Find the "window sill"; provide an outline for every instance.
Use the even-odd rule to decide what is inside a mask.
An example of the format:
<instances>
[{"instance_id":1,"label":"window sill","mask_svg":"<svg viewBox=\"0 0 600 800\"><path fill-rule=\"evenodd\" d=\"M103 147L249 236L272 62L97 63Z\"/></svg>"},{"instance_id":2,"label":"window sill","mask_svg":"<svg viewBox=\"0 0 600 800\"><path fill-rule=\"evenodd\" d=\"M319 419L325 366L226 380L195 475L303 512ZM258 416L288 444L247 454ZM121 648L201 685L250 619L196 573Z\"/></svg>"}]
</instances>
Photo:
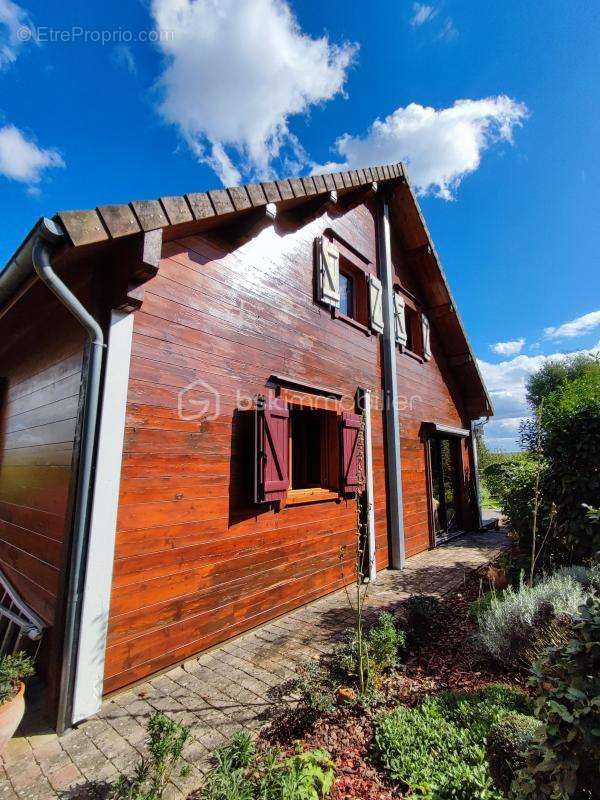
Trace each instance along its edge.
<instances>
[{"instance_id":1,"label":"window sill","mask_svg":"<svg viewBox=\"0 0 600 800\"><path fill-rule=\"evenodd\" d=\"M422 364L426 361L423 357L413 351L410 350L405 347L401 347L401 352L411 358Z\"/></svg>"},{"instance_id":2,"label":"window sill","mask_svg":"<svg viewBox=\"0 0 600 800\"><path fill-rule=\"evenodd\" d=\"M349 325L359 330L365 334L365 335L370 336L371 332L369 328L363 324L359 322L353 318L346 315L340 312L336 308L335 313L335 318L337 318Z\"/></svg>"},{"instance_id":3,"label":"window sill","mask_svg":"<svg viewBox=\"0 0 600 800\"><path fill-rule=\"evenodd\" d=\"M340 498L338 493L324 488L316 487L315 488L299 489L295 489L289 490L284 506L290 506L316 502L333 501L339 501Z\"/></svg>"}]
</instances>

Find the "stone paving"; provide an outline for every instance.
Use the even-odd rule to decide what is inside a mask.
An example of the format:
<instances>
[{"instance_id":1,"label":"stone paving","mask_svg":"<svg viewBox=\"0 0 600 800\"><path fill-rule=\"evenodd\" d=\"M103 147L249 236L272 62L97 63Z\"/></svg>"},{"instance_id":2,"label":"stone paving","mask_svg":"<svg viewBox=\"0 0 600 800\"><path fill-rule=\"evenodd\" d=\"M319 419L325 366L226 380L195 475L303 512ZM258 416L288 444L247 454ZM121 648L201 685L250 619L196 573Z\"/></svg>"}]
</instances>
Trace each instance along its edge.
<instances>
[{"instance_id":1,"label":"stone paving","mask_svg":"<svg viewBox=\"0 0 600 800\"><path fill-rule=\"evenodd\" d=\"M343 590L318 600L108 699L97 715L59 737L51 731L44 717L41 693L29 686L28 710L24 722L0 759L0 800L41 800L87 796L123 771L128 772L144 751L145 721L156 709L167 713L190 726L192 734L183 755L189 767L184 777L175 775L165 794L166 800L178 800L199 787L209 766L212 751L227 741L233 732L241 728L256 733L267 721L270 713L283 698L279 686L294 676L298 665L327 651L352 620L345 594ZM507 543L503 532L466 534L445 545L409 559L403 572L383 570L369 592L369 608L392 608L412 593L443 594L459 587L468 573L493 559Z\"/></svg>"}]
</instances>

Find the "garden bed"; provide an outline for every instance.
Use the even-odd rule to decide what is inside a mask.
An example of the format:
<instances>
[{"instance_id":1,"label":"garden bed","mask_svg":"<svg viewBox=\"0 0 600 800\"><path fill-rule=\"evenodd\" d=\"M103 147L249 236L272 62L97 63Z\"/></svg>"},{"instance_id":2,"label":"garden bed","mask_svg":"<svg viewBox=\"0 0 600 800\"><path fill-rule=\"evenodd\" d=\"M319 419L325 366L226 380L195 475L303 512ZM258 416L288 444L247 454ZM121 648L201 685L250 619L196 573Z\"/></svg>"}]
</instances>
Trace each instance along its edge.
<instances>
[{"instance_id":1,"label":"garden bed","mask_svg":"<svg viewBox=\"0 0 600 800\"><path fill-rule=\"evenodd\" d=\"M472 574L462 587L444 598L425 643L413 653L409 653L404 663L391 674L384 677L380 687L381 697L373 707L366 710L361 707L339 708L333 712L320 714L317 719L302 719L297 712L284 712L263 732L262 737L267 743L289 749L292 741L299 740L305 749L323 748L331 754L335 765L336 780L330 795L331 800L348 800L352 798L369 798L373 800L386 800L403 796L386 781L370 760L370 750L374 732L374 718L380 711L400 705L415 706L426 696L446 691L475 691L488 684L502 682L524 687L525 676L486 660L471 640L477 626L469 615L469 606L481 593L481 584L488 585L482 574Z\"/></svg>"}]
</instances>

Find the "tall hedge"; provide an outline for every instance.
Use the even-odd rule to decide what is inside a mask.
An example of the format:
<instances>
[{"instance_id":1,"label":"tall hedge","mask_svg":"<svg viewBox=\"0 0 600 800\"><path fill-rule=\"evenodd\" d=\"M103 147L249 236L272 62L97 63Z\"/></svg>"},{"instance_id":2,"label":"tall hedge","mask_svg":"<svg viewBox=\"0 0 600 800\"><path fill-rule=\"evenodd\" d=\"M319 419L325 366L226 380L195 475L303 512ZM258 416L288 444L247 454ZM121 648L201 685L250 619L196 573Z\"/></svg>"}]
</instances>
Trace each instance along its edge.
<instances>
[{"instance_id":1,"label":"tall hedge","mask_svg":"<svg viewBox=\"0 0 600 800\"><path fill-rule=\"evenodd\" d=\"M554 561L565 563L582 563L588 561L600 552L600 527L587 512L585 505L600 506L600 373L596 370L563 385L548 396L544 402L541 422L543 431L543 449L547 465L546 492L556 506L556 532L550 544Z\"/></svg>"}]
</instances>

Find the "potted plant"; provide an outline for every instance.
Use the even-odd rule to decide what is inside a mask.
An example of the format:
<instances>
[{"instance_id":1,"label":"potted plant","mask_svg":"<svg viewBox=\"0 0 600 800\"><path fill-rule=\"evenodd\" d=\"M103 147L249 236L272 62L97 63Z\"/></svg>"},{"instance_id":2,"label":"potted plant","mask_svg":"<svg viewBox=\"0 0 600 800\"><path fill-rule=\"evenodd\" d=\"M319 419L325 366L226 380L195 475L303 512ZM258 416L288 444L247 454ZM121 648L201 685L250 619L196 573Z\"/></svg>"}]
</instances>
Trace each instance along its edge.
<instances>
[{"instance_id":1,"label":"potted plant","mask_svg":"<svg viewBox=\"0 0 600 800\"><path fill-rule=\"evenodd\" d=\"M25 687L24 679L34 673L32 659L23 652L13 654L0 657L0 753L2 751L15 732L23 717L25 709L24 692Z\"/></svg>"}]
</instances>

